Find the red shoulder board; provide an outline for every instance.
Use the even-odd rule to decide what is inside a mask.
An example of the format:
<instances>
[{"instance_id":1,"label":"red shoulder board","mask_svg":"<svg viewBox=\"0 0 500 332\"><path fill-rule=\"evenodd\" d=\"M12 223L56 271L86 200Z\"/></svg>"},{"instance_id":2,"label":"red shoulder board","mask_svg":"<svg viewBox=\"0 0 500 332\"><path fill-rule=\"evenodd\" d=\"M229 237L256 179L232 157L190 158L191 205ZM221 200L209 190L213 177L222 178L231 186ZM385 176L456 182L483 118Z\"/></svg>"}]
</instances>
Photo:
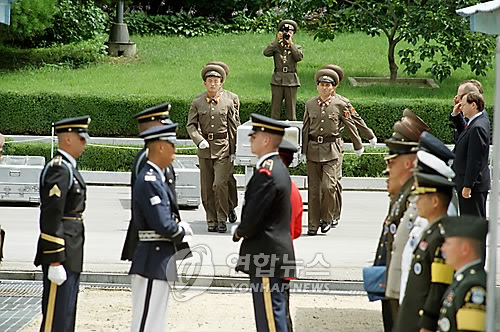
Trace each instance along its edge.
<instances>
[{"instance_id":1,"label":"red shoulder board","mask_svg":"<svg viewBox=\"0 0 500 332\"><path fill-rule=\"evenodd\" d=\"M267 175L268 176L272 176L272 174L271 170L270 170L267 168L261 168L257 171L260 173L263 173Z\"/></svg>"}]
</instances>

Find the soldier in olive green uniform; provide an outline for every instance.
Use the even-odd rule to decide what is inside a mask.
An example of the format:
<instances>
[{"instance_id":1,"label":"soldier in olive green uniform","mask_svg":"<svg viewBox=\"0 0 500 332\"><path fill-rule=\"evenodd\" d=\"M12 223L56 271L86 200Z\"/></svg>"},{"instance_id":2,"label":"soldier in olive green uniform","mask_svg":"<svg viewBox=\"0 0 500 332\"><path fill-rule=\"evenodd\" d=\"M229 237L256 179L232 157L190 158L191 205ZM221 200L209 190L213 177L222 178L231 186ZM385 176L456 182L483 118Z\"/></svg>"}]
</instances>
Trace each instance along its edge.
<instances>
[{"instance_id":1,"label":"soldier in olive green uniform","mask_svg":"<svg viewBox=\"0 0 500 332\"><path fill-rule=\"evenodd\" d=\"M226 223L229 211L228 184L231 174L231 160L234 156L236 148L236 133L235 106L233 101L221 94L221 88L226 76L224 69L217 65L208 65L203 68L202 75L207 92L194 100L191 105L188 116L187 131L193 141L198 147L202 202L205 209L209 232L219 232L223 233L227 231Z\"/></svg>"},{"instance_id":2,"label":"soldier in olive green uniform","mask_svg":"<svg viewBox=\"0 0 500 332\"><path fill-rule=\"evenodd\" d=\"M388 214L384 222L382 231L378 242L374 264L376 266L389 266L391 258L393 236L395 234L400 221L408 205L408 201L414 181L412 177L413 173L410 171L415 167L416 157L416 152L418 148L418 139L421 132L429 128L416 116L407 116L411 111L405 110L402 120L395 123L393 136L385 142L389 149L389 155L385 157L387 164L386 172L388 176L387 184L390 197L390 204ZM382 301L382 312L385 332L391 332L393 327L393 322L396 317L399 302L398 299L391 299L387 298Z\"/></svg>"},{"instance_id":3,"label":"soldier in olive green uniform","mask_svg":"<svg viewBox=\"0 0 500 332\"><path fill-rule=\"evenodd\" d=\"M336 92L338 84L334 89L333 95L336 96L346 103L349 112L346 111L346 116L356 127L364 138L369 140L371 147L376 147L377 139L372 129L369 128L361 117L356 111L348 99L340 95ZM337 226L341 216L342 204L342 187L340 180L342 177L342 168L344 148L343 136L344 126L342 122L339 128L341 143L341 152L339 162L337 169L337 175L339 182L337 189L335 201L340 203L335 205L335 208L332 215L328 216L327 220L332 220L332 227ZM340 66L332 64L327 64L322 67L322 69L331 69L335 71L339 77L339 85L344 79L345 75L344 71Z\"/></svg>"},{"instance_id":4,"label":"soldier in olive green uniform","mask_svg":"<svg viewBox=\"0 0 500 332\"><path fill-rule=\"evenodd\" d=\"M231 160L231 175L229 181L229 186L228 190L229 198L229 214L228 216L229 222L234 223L237 219L237 215L235 209L238 204L237 182L233 172L234 162L235 161ZM241 124L239 115L240 103L238 95L225 89L221 86L220 94L232 100L234 104L235 108L235 120L237 128ZM207 65L216 65L221 66L224 70L226 74L226 80L229 75L230 71L229 67L226 63L219 61L212 61L207 63ZM200 93L196 98L200 97L204 93Z\"/></svg>"},{"instance_id":5,"label":"soldier in olive green uniform","mask_svg":"<svg viewBox=\"0 0 500 332\"><path fill-rule=\"evenodd\" d=\"M322 69L315 74L315 79L319 95L307 101L305 107L302 136L303 152L307 158L309 208L308 219L308 235L316 235L319 227L324 234L330 229L332 220L327 220L328 216L333 214L334 206L342 203L334 200L339 182L337 169L341 153L339 131L340 122L344 124L348 130L356 150L362 152L363 147L359 136L352 122L345 117L345 103L335 96L330 95L339 80L338 75L331 69Z\"/></svg>"},{"instance_id":6,"label":"soldier in olive green uniform","mask_svg":"<svg viewBox=\"0 0 500 332\"><path fill-rule=\"evenodd\" d=\"M446 257L446 263L451 265L456 270L452 284L443 295L438 324L438 332L473 331L484 331L486 323L486 304L487 300L486 285L487 276L481 261L481 255L485 251L488 226L484 218L470 216L463 216L459 217L448 217L443 219L445 241L441 249Z\"/></svg>"},{"instance_id":7,"label":"soldier in olive green uniform","mask_svg":"<svg viewBox=\"0 0 500 332\"><path fill-rule=\"evenodd\" d=\"M418 196L416 203L418 216L427 219L429 223L424 229L420 240L414 251L406 286L406 290L395 324L395 331L405 332L410 331L435 331L442 296L445 290L452 280L453 276L453 268L445 263L441 250L441 246L444 241L441 219L446 215L453 191L454 183L452 179L455 175L452 169L440 158L428 152L422 150L417 152L418 162L418 171L415 175L415 181L416 185L413 194Z\"/></svg>"},{"instance_id":8,"label":"soldier in olive green uniform","mask_svg":"<svg viewBox=\"0 0 500 332\"><path fill-rule=\"evenodd\" d=\"M303 55L301 46L293 43L293 37L298 28L297 23L292 20L284 20L279 23L277 37L263 52L266 57L274 57L274 71L271 82L272 96L271 114L274 119L280 119L281 108L283 99L285 99L286 119L296 121L296 101L297 89L301 85L297 73L297 62L302 61Z\"/></svg>"}]
</instances>

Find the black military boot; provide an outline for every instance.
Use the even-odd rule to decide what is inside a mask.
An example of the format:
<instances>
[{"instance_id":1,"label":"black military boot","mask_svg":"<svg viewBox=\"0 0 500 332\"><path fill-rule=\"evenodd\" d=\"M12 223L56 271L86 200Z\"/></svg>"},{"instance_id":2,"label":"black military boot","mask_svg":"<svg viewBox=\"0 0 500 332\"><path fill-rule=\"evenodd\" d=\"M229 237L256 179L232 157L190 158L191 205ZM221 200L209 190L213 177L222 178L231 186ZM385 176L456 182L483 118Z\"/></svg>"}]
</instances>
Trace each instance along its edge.
<instances>
[{"instance_id":1,"label":"black military boot","mask_svg":"<svg viewBox=\"0 0 500 332\"><path fill-rule=\"evenodd\" d=\"M217 232L221 233L225 233L227 232L227 228L226 223L225 221L219 221L217 225Z\"/></svg>"},{"instance_id":2,"label":"black military boot","mask_svg":"<svg viewBox=\"0 0 500 332\"><path fill-rule=\"evenodd\" d=\"M235 223L237 220L237 215L234 209L231 209L229 213L228 220L231 223Z\"/></svg>"},{"instance_id":3,"label":"black military boot","mask_svg":"<svg viewBox=\"0 0 500 332\"><path fill-rule=\"evenodd\" d=\"M321 233L327 233L331 228L331 222L324 221L320 221L320 227Z\"/></svg>"}]
</instances>

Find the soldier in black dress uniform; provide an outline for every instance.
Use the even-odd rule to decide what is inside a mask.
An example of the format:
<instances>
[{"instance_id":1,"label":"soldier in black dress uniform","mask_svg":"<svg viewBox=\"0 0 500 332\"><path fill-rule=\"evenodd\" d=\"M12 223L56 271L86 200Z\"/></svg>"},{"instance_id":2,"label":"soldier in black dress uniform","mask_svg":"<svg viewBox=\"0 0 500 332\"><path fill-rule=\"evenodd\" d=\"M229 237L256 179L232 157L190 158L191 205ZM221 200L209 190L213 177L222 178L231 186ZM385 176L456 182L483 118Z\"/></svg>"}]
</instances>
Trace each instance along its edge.
<instances>
[{"instance_id":1,"label":"soldier in black dress uniform","mask_svg":"<svg viewBox=\"0 0 500 332\"><path fill-rule=\"evenodd\" d=\"M40 233L35 261L36 266L42 265L43 275L43 288L42 307L43 319L40 331L74 331L76 314L77 298L83 262L84 228L83 219L86 197L86 184L78 171L76 159L83 153L88 139L88 126L90 122L89 115L75 118L65 119L55 123L55 131L58 137L59 148L55 156L44 168L40 177Z\"/></svg>"},{"instance_id":2,"label":"soldier in black dress uniform","mask_svg":"<svg viewBox=\"0 0 500 332\"><path fill-rule=\"evenodd\" d=\"M441 249L446 257L446 263L452 266L455 270L453 282L443 295L438 324L438 332L473 331L484 331L486 323L486 307L487 297L486 286L487 276L482 263L481 258L486 246L486 238L488 227L486 220L480 217L466 216L459 217L448 217L443 219L445 241Z\"/></svg>"},{"instance_id":3,"label":"soldier in black dress uniform","mask_svg":"<svg viewBox=\"0 0 500 332\"><path fill-rule=\"evenodd\" d=\"M243 237L236 270L249 274L253 298L257 331L288 331L286 312L286 301L284 290L289 284L282 279L295 276L295 259L290 232L291 206L290 194L291 190L291 182L287 168L280 159L278 150L287 125L279 121L257 114L251 115L253 129L250 140L252 152L258 156L256 171L246 187L244 205L242 209L241 223L233 234L233 241L237 242Z\"/></svg>"},{"instance_id":4,"label":"soldier in black dress uniform","mask_svg":"<svg viewBox=\"0 0 500 332\"><path fill-rule=\"evenodd\" d=\"M138 122L139 132L143 132L148 129L166 124L173 124L169 117L169 113L171 108L171 103L164 103L147 109L136 114L134 117ZM121 260L132 260L135 249L137 245L138 237L137 231L133 222L133 210L132 212L132 218L129 224L121 256ZM143 168L147 161L147 149L145 145L144 148L139 151L135 158L131 171L131 188L133 188L139 171ZM174 195L174 200L173 205L178 223L180 220L180 215L178 211L175 188L175 172L172 164L164 169L165 180Z\"/></svg>"},{"instance_id":5,"label":"soldier in black dress uniform","mask_svg":"<svg viewBox=\"0 0 500 332\"><path fill-rule=\"evenodd\" d=\"M169 283L176 280L177 276L175 260L175 244L186 240L185 236L193 234L190 226L185 222L176 223L173 209L174 195L166 183L163 169L171 164L175 158L175 146L176 138L175 131L177 124L152 127L138 135L144 139L149 150L148 160L138 175L133 190L133 221L138 231L139 241L135 250L130 271L132 292L132 326L131 331L136 332L152 331L157 332L164 331L166 326L165 322L168 301Z\"/></svg>"}]
</instances>

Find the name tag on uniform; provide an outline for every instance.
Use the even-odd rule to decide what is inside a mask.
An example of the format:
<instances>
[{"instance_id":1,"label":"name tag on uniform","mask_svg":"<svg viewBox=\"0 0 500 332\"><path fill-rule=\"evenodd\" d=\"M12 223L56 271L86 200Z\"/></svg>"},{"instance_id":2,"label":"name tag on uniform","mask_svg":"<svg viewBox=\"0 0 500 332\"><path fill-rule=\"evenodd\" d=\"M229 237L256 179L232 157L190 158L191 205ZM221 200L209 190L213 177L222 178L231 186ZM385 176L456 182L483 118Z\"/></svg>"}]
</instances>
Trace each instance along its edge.
<instances>
[{"instance_id":1,"label":"name tag on uniform","mask_svg":"<svg viewBox=\"0 0 500 332\"><path fill-rule=\"evenodd\" d=\"M156 181L156 176L154 175L145 175L144 180L149 182L153 182Z\"/></svg>"},{"instance_id":2,"label":"name tag on uniform","mask_svg":"<svg viewBox=\"0 0 500 332\"><path fill-rule=\"evenodd\" d=\"M153 206L158 204L161 203L161 200L159 196L153 196L155 197L151 197L150 200L151 205Z\"/></svg>"}]
</instances>

